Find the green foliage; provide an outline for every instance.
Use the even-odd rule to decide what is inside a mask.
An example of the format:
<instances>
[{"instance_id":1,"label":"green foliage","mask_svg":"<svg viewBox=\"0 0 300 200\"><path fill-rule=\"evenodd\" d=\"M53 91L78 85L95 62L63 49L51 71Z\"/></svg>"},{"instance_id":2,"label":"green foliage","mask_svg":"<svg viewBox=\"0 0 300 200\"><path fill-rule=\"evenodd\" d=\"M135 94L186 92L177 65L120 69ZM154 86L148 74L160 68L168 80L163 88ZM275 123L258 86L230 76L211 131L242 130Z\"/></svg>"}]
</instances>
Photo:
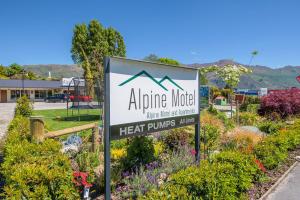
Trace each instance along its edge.
<instances>
[{"instance_id":1,"label":"green foliage","mask_svg":"<svg viewBox=\"0 0 300 200\"><path fill-rule=\"evenodd\" d=\"M266 120L259 123L258 127L260 130L261 131L268 134L277 134L282 127L283 129L283 125L284 126L282 122L277 121L277 122Z\"/></svg>"},{"instance_id":2,"label":"green foliage","mask_svg":"<svg viewBox=\"0 0 300 200\"><path fill-rule=\"evenodd\" d=\"M245 100L244 101L240 106L240 111L244 112L248 110L247 109L248 105L252 105L252 104L256 105L260 105L260 99L259 97L251 96L245 96Z\"/></svg>"},{"instance_id":3,"label":"green foliage","mask_svg":"<svg viewBox=\"0 0 300 200\"><path fill-rule=\"evenodd\" d=\"M127 156L121 161L125 169L132 169L132 168L152 162L155 158L154 153L155 153L154 148L153 139L145 136L137 136L139 137L134 137L127 148Z\"/></svg>"},{"instance_id":4,"label":"green foliage","mask_svg":"<svg viewBox=\"0 0 300 200\"><path fill-rule=\"evenodd\" d=\"M242 112L240 113L239 114L239 119L240 125L242 125L247 126L247 125L251 126L255 126L259 121L259 116L257 114L249 112Z\"/></svg>"},{"instance_id":5,"label":"green foliage","mask_svg":"<svg viewBox=\"0 0 300 200\"><path fill-rule=\"evenodd\" d=\"M167 154L161 155L161 164L156 161L141 167L139 169L136 173L130 175L122 180L123 184L125 184L125 188L120 190L117 188L119 195L123 198L129 199L129 197L134 198L142 195L146 192L151 190L158 189L159 185L161 185L167 180L167 176L191 165L194 161L194 155L192 155L188 147L182 147L177 150L172 152L171 154Z\"/></svg>"},{"instance_id":6,"label":"green foliage","mask_svg":"<svg viewBox=\"0 0 300 200\"><path fill-rule=\"evenodd\" d=\"M170 177L168 182L160 187L158 190L152 190L139 199L176 199L177 191L182 199L201 199L205 200L214 199L247 199L246 191L250 189L254 181L257 181L264 176L256 164L253 156L234 151L226 151L214 156L210 163L206 160L201 161L200 166L195 166L189 167L174 174Z\"/></svg>"},{"instance_id":7,"label":"green foliage","mask_svg":"<svg viewBox=\"0 0 300 200\"><path fill-rule=\"evenodd\" d=\"M267 169L273 169L277 167L282 161L284 161L287 156L287 150L285 149L281 149L273 143L268 141L269 140L265 140L255 146L254 151L254 152L257 157L263 164Z\"/></svg>"},{"instance_id":8,"label":"green foliage","mask_svg":"<svg viewBox=\"0 0 300 200\"><path fill-rule=\"evenodd\" d=\"M20 115L26 117L28 117L32 115L33 110L33 106L29 99L28 99L26 95L24 95L17 100L17 104L15 110L15 116Z\"/></svg>"},{"instance_id":9,"label":"green foliage","mask_svg":"<svg viewBox=\"0 0 300 200\"><path fill-rule=\"evenodd\" d=\"M246 111L248 112L255 113L255 114L258 113L258 109L260 108L260 104L249 104L247 107Z\"/></svg>"},{"instance_id":10,"label":"green foliage","mask_svg":"<svg viewBox=\"0 0 300 200\"><path fill-rule=\"evenodd\" d=\"M203 124L201 127L201 133L200 138L201 142L205 143L205 145L208 149L209 151L216 150L218 146L220 141L221 131L218 127L213 125L214 124Z\"/></svg>"},{"instance_id":11,"label":"green foliage","mask_svg":"<svg viewBox=\"0 0 300 200\"><path fill-rule=\"evenodd\" d=\"M50 139L48 139L41 144L31 143L28 138L29 132L29 120L21 115L17 115L10 124L4 147L4 161L1 167L1 172L5 179L4 195L6 199L75 199L79 198L72 182L72 171L69 159L60 152L61 144L57 141Z\"/></svg>"},{"instance_id":12,"label":"green foliage","mask_svg":"<svg viewBox=\"0 0 300 200\"><path fill-rule=\"evenodd\" d=\"M169 58L160 58L157 60L161 63L172 65L179 65L181 64L177 61L173 59Z\"/></svg>"},{"instance_id":13,"label":"green foliage","mask_svg":"<svg viewBox=\"0 0 300 200\"><path fill-rule=\"evenodd\" d=\"M167 147L172 150L179 148L188 144L189 144L192 134L188 127L185 127L181 128L171 129L163 138L163 140Z\"/></svg>"},{"instance_id":14,"label":"green foliage","mask_svg":"<svg viewBox=\"0 0 300 200\"><path fill-rule=\"evenodd\" d=\"M76 158L75 158L79 168L80 173L81 172L88 172L88 182L92 182L92 183L96 181L94 170L100 163L100 158L99 151L95 152L91 152L87 149L82 149L76 156Z\"/></svg>"},{"instance_id":15,"label":"green foliage","mask_svg":"<svg viewBox=\"0 0 300 200\"><path fill-rule=\"evenodd\" d=\"M110 27L106 29L96 20L91 20L88 26L85 24L76 24L73 31L72 46L71 50L72 56L74 62L80 64L84 70L84 77L88 79L96 78L100 78L100 80L103 80L103 60L104 56L118 56L125 57L126 49L123 38L119 32L114 29Z\"/></svg>"},{"instance_id":16,"label":"green foliage","mask_svg":"<svg viewBox=\"0 0 300 200\"><path fill-rule=\"evenodd\" d=\"M251 187L254 180L259 180L259 178L263 175L262 172L254 162L255 159L254 156L245 154L237 151L224 151L219 154L215 155L212 160L212 162L223 163L228 163L233 165L235 170L234 174L238 179L239 184L238 182L237 188L239 192L244 192L248 190Z\"/></svg>"},{"instance_id":17,"label":"green foliage","mask_svg":"<svg viewBox=\"0 0 300 200\"><path fill-rule=\"evenodd\" d=\"M227 131L233 129L235 126L235 124L233 120L228 118L225 113L221 112L216 109L211 105L210 106L207 111L212 114L214 115L223 122L226 130L224 131Z\"/></svg>"}]
</instances>

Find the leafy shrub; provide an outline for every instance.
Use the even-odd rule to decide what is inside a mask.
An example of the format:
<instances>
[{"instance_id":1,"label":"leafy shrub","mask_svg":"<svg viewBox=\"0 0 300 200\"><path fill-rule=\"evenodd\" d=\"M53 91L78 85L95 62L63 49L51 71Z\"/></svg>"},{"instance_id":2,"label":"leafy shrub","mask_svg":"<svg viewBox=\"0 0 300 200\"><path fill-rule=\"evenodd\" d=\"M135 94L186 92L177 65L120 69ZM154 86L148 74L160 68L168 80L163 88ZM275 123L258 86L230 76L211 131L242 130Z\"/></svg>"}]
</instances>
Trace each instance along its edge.
<instances>
[{"instance_id":1,"label":"leafy shrub","mask_svg":"<svg viewBox=\"0 0 300 200\"><path fill-rule=\"evenodd\" d=\"M254 152L257 157L263 164L267 169L273 169L277 167L282 161L284 161L287 156L287 152L286 150L282 150L282 151L274 144L267 141L264 141L254 147Z\"/></svg>"},{"instance_id":2,"label":"leafy shrub","mask_svg":"<svg viewBox=\"0 0 300 200\"><path fill-rule=\"evenodd\" d=\"M260 109L260 104L249 104L247 107L246 111L252 113L258 113L259 107Z\"/></svg>"},{"instance_id":3,"label":"leafy shrub","mask_svg":"<svg viewBox=\"0 0 300 200\"><path fill-rule=\"evenodd\" d=\"M185 128L179 128L173 129L169 131L168 131L167 135L163 138L163 140L167 147L173 151L174 150L186 145L190 142L190 139L192 134L188 127L183 127Z\"/></svg>"},{"instance_id":4,"label":"leafy shrub","mask_svg":"<svg viewBox=\"0 0 300 200\"><path fill-rule=\"evenodd\" d=\"M247 110L249 105L259 105L260 103L260 99L259 97L249 96L245 96L245 100L244 101L240 106L240 111L244 112L246 111L250 112Z\"/></svg>"},{"instance_id":5,"label":"leafy shrub","mask_svg":"<svg viewBox=\"0 0 300 200\"><path fill-rule=\"evenodd\" d=\"M262 174L255 162L253 156L231 151L227 151L217 155L213 158L211 163L206 160L201 161L200 166L192 166L171 175L168 182L160 187L159 190L152 190L140 199L163 199L167 197L166 199L176 199L176 191L184 199L247 199L245 193L252 185L253 181L257 180Z\"/></svg>"},{"instance_id":6,"label":"leafy shrub","mask_svg":"<svg viewBox=\"0 0 300 200\"><path fill-rule=\"evenodd\" d=\"M255 160L253 156L249 154L245 154L235 151L224 151L219 154L215 155L212 160L212 162L223 163L229 163L233 165L235 170L234 174L238 179L239 184L238 182L237 188L239 192L244 192L249 189L252 185L253 180L258 180L262 176L262 172L255 163Z\"/></svg>"},{"instance_id":7,"label":"leafy shrub","mask_svg":"<svg viewBox=\"0 0 300 200\"><path fill-rule=\"evenodd\" d=\"M140 167L139 170L134 173L127 172L123 173L124 179L123 177L123 182L117 189L118 194L123 198L134 198L143 195L147 192L151 190L156 190L167 180L167 176L171 174L187 167L191 165L194 161L194 157L191 153L190 149L187 147L182 147L170 155L169 154L161 155L165 158L162 158L160 164L156 161L153 162Z\"/></svg>"},{"instance_id":8,"label":"leafy shrub","mask_svg":"<svg viewBox=\"0 0 300 200\"><path fill-rule=\"evenodd\" d=\"M33 106L29 99L28 99L26 95L24 95L18 99L17 102L15 110L15 115L18 116L16 115L21 115L25 117L28 117L32 115L33 110Z\"/></svg>"},{"instance_id":9,"label":"leafy shrub","mask_svg":"<svg viewBox=\"0 0 300 200\"><path fill-rule=\"evenodd\" d=\"M201 129L202 134L200 136L200 141L204 143L209 151L211 151L217 149L218 146L220 141L220 135L221 135L220 131L217 126L216 126L209 124L202 124Z\"/></svg>"},{"instance_id":10,"label":"leafy shrub","mask_svg":"<svg viewBox=\"0 0 300 200\"><path fill-rule=\"evenodd\" d=\"M100 163L100 157L99 152L90 152L86 149L82 149L76 156L76 161L78 165L79 169L77 169L81 172L87 172L88 174L88 181L91 182L95 182L95 175L94 170Z\"/></svg>"},{"instance_id":11,"label":"leafy shrub","mask_svg":"<svg viewBox=\"0 0 300 200\"><path fill-rule=\"evenodd\" d=\"M29 132L29 120L21 115L17 115L12 121L9 126L8 132L4 147L4 161L1 166L1 172L5 179L4 195L6 199L75 199L79 198L72 182L72 171L69 159L60 152L61 144L57 141L50 139L48 139L41 144L31 143L28 138Z\"/></svg>"},{"instance_id":12,"label":"leafy shrub","mask_svg":"<svg viewBox=\"0 0 300 200\"><path fill-rule=\"evenodd\" d=\"M149 137L144 136L140 136L138 137L134 137L127 148L127 155L122 161L123 164L125 169L131 169L135 167L140 167L138 166L143 165L152 162L155 158L154 154L154 150L153 139Z\"/></svg>"},{"instance_id":13,"label":"leafy shrub","mask_svg":"<svg viewBox=\"0 0 300 200\"><path fill-rule=\"evenodd\" d=\"M239 119L240 125L245 125L243 126L247 125L252 126L257 124L259 120L259 116L257 114L249 112L241 112L239 115Z\"/></svg>"},{"instance_id":14,"label":"leafy shrub","mask_svg":"<svg viewBox=\"0 0 300 200\"><path fill-rule=\"evenodd\" d=\"M220 120L222 121L225 128L225 132L230 130L234 128L235 126L234 122L233 121L233 120L228 118L225 113L221 112L216 109L211 105L208 109L207 112L215 116Z\"/></svg>"},{"instance_id":15,"label":"leafy shrub","mask_svg":"<svg viewBox=\"0 0 300 200\"><path fill-rule=\"evenodd\" d=\"M261 104L259 111L259 114L266 116L267 116L274 112L278 113L281 117L281 118L285 118L292 115L296 115L300 114L300 89L296 88L291 88L293 89L283 90L277 91L267 95L268 96L262 97Z\"/></svg>"},{"instance_id":16,"label":"leafy shrub","mask_svg":"<svg viewBox=\"0 0 300 200\"><path fill-rule=\"evenodd\" d=\"M6 198L12 199L69 199L78 198L78 195L73 185L71 176L72 172L70 162L67 157L60 153L61 146L59 142L50 139L40 144L31 143L25 139L16 144L5 143L5 155L4 162L2 165L2 172L5 178L5 185L4 189Z\"/></svg>"},{"instance_id":17,"label":"leafy shrub","mask_svg":"<svg viewBox=\"0 0 300 200\"><path fill-rule=\"evenodd\" d=\"M111 141L111 148L114 149L119 149L126 148L128 145L128 139L121 139L119 140L115 140Z\"/></svg>"},{"instance_id":18,"label":"leafy shrub","mask_svg":"<svg viewBox=\"0 0 300 200\"><path fill-rule=\"evenodd\" d=\"M261 131L268 134L277 134L282 127L283 129L283 124L280 122L275 122L267 120L264 121L260 123L259 123L258 127L260 130Z\"/></svg>"}]
</instances>

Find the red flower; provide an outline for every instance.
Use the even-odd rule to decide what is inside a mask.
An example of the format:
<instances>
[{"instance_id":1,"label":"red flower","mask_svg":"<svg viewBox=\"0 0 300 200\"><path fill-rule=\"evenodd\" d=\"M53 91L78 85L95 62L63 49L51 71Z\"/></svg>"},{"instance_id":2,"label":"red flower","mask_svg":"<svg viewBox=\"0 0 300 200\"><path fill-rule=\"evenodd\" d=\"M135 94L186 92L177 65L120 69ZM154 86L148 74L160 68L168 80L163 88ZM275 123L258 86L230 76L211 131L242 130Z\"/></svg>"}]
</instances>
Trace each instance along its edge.
<instances>
[{"instance_id":1,"label":"red flower","mask_svg":"<svg viewBox=\"0 0 300 200\"><path fill-rule=\"evenodd\" d=\"M86 172L79 172L75 171L74 173L73 171L73 178L74 176L73 182L76 186L80 187L82 186L86 188L88 188L92 186L93 185L87 182L88 173Z\"/></svg>"},{"instance_id":2,"label":"red flower","mask_svg":"<svg viewBox=\"0 0 300 200\"><path fill-rule=\"evenodd\" d=\"M195 154L197 153L195 149L193 149L189 152L193 155L197 155Z\"/></svg>"},{"instance_id":3,"label":"red flower","mask_svg":"<svg viewBox=\"0 0 300 200\"><path fill-rule=\"evenodd\" d=\"M256 165L260 168L259 169L265 173L266 173L267 170L266 169L261 162L257 159L255 159L255 161Z\"/></svg>"}]
</instances>

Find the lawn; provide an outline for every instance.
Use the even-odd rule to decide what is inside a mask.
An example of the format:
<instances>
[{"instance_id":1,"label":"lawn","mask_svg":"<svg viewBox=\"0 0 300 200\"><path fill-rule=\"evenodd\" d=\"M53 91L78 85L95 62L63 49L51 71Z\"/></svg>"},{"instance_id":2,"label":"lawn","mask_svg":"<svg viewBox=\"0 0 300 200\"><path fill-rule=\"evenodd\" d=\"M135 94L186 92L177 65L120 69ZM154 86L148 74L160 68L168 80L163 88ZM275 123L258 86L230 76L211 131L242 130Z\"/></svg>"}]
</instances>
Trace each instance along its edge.
<instances>
[{"instance_id":1,"label":"lawn","mask_svg":"<svg viewBox=\"0 0 300 200\"><path fill-rule=\"evenodd\" d=\"M73 116L72 114L72 110L69 110L69 116L67 116L67 110L65 109L54 109L50 110L34 110L33 115L34 116L42 116L44 117L45 127L47 131L54 131L63 129L82 125L94 122L100 122L100 116L101 110L99 109L81 109L80 111L80 115L77 114L77 110L73 110Z\"/></svg>"}]
</instances>

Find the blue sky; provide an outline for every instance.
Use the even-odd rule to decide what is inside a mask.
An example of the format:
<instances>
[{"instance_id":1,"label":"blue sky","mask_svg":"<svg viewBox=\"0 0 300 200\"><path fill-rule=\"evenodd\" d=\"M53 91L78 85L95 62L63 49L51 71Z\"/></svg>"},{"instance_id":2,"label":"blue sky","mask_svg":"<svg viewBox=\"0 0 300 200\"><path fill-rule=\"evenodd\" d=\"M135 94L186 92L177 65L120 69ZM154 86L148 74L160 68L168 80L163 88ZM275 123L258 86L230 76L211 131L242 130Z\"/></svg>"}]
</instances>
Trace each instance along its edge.
<instances>
[{"instance_id":1,"label":"blue sky","mask_svg":"<svg viewBox=\"0 0 300 200\"><path fill-rule=\"evenodd\" d=\"M272 67L278 67L288 65L300 65L300 1L295 0L154 0L57 0L0 0L0 63L6 65L16 62L20 64L69 64L73 63L70 52L73 26L77 23L87 23L92 19L97 19L105 26L111 26L119 30L124 37L127 48L127 57L140 59L153 52L162 57L168 57L176 59L185 64L210 62L222 59L230 59L247 64L250 59L250 52L258 49L259 55L254 59L253 64L266 65Z\"/></svg>"}]
</instances>

